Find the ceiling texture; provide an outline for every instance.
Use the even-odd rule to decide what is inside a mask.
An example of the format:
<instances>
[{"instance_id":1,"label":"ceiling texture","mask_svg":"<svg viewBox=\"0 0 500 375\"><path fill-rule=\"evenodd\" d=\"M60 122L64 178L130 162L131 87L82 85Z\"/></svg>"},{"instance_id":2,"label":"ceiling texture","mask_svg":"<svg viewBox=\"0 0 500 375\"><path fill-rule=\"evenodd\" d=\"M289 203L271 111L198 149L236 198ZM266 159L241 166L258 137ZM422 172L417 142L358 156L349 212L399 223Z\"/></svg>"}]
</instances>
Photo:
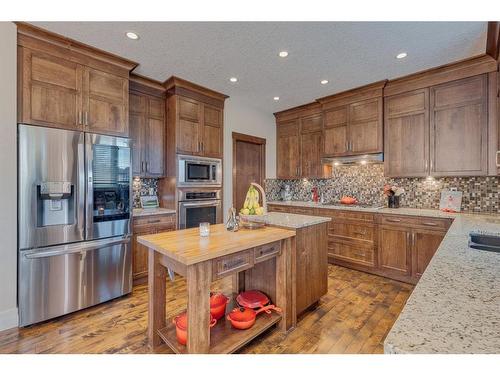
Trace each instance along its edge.
<instances>
[{"instance_id":1,"label":"ceiling texture","mask_svg":"<svg viewBox=\"0 0 500 375\"><path fill-rule=\"evenodd\" d=\"M271 113L310 102L314 99L385 79L394 78L485 53L487 22L481 22L34 22L35 25L138 62L137 73L161 81L174 75L229 95L239 97L255 108ZM136 41L128 39L124 34L128 31L136 32L141 38ZM284 50L290 52L287 58L278 58L278 52ZM394 57L401 52L407 52L408 56L400 61ZM230 84L229 77L238 77L238 82ZM319 83L325 78L330 82L324 86ZM278 103L273 100L274 96L280 96Z\"/></svg>"}]
</instances>

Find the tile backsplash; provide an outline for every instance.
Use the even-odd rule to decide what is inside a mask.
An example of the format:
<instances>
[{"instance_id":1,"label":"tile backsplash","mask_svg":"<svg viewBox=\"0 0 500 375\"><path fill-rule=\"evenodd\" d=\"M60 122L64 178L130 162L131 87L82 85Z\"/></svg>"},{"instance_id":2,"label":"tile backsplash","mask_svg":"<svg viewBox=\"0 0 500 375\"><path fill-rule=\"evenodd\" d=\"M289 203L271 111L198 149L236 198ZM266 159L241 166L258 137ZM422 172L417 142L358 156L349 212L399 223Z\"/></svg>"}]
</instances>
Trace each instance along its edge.
<instances>
[{"instance_id":1,"label":"tile backsplash","mask_svg":"<svg viewBox=\"0 0 500 375\"><path fill-rule=\"evenodd\" d=\"M286 180L270 179L266 180L266 196L268 200L279 200L281 187L286 183L290 184L293 200L311 200L311 190L315 185L322 192L326 201L338 201L343 195L355 196L359 202L374 205L386 205L386 198L383 194L383 188L384 184L396 185L403 188L405 192L401 197L401 206L415 208L439 208L440 195L442 190L448 190L455 188L463 193L462 204L462 211L490 213L500 213L500 177L451 177L431 179L419 178L387 178L383 176L383 164L367 164L369 165L343 166L334 167L331 179L312 179Z\"/></svg>"},{"instance_id":2,"label":"tile backsplash","mask_svg":"<svg viewBox=\"0 0 500 375\"><path fill-rule=\"evenodd\" d=\"M150 189L152 189L153 195L157 195L157 184L158 180L153 178L139 178L135 177L137 178L133 178L132 184L133 196L133 208L140 208L141 206L140 201L140 197L146 195L150 195Z\"/></svg>"}]
</instances>

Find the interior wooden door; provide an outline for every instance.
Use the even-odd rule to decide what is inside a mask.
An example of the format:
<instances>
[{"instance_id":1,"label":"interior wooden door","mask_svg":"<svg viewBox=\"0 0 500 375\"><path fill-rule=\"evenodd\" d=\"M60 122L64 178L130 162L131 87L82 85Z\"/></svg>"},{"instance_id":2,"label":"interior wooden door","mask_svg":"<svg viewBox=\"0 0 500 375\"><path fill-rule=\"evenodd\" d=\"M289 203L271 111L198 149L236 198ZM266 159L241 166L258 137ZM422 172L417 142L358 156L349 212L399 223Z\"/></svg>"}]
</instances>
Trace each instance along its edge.
<instances>
[{"instance_id":1,"label":"interior wooden door","mask_svg":"<svg viewBox=\"0 0 500 375\"><path fill-rule=\"evenodd\" d=\"M431 126L430 138L431 142L431 175L438 176L464 176L487 175L487 75L485 74L432 87L430 92L431 112L430 122Z\"/></svg>"},{"instance_id":2,"label":"interior wooden door","mask_svg":"<svg viewBox=\"0 0 500 375\"><path fill-rule=\"evenodd\" d=\"M402 94L389 97L385 99L385 138L384 161L385 175L392 177L426 177L429 173L429 132L428 89L421 89Z\"/></svg>"},{"instance_id":3,"label":"interior wooden door","mask_svg":"<svg viewBox=\"0 0 500 375\"><path fill-rule=\"evenodd\" d=\"M410 240L410 233L406 228L382 226L379 229L378 266L389 275L404 276L409 276L411 267Z\"/></svg>"},{"instance_id":4,"label":"interior wooden door","mask_svg":"<svg viewBox=\"0 0 500 375\"><path fill-rule=\"evenodd\" d=\"M382 113L382 98L378 98L354 103L349 106L349 114L348 139L350 143L350 154L359 154L383 152L383 144L382 140L383 136Z\"/></svg>"},{"instance_id":5,"label":"interior wooden door","mask_svg":"<svg viewBox=\"0 0 500 375\"><path fill-rule=\"evenodd\" d=\"M434 255L445 235L445 232L440 231L422 230L414 230L412 234L413 243L412 250L412 277L420 278Z\"/></svg>"},{"instance_id":6,"label":"interior wooden door","mask_svg":"<svg viewBox=\"0 0 500 375\"><path fill-rule=\"evenodd\" d=\"M128 136L128 98L129 94L128 89L128 79L87 67L86 66L84 79L85 89L85 99L84 107L86 114L84 121L86 131L105 134L121 136Z\"/></svg>"},{"instance_id":7,"label":"interior wooden door","mask_svg":"<svg viewBox=\"0 0 500 375\"><path fill-rule=\"evenodd\" d=\"M300 163L301 157L300 153L299 132L299 125L298 120L294 120L278 124L277 129L277 177L282 179L291 178L298 178L300 175Z\"/></svg>"},{"instance_id":8,"label":"interior wooden door","mask_svg":"<svg viewBox=\"0 0 500 375\"><path fill-rule=\"evenodd\" d=\"M22 105L20 109L20 122L30 124L74 130L81 130L82 122L82 89L83 69L81 65L25 48L19 47L22 70L22 92L18 92L22 97Z\"/></svg>"},{"instance_id":9,"label":"interior wooden door","mask_svg":"<svg viewBox=\"0 0 500 375\"><path fill-rule=\"evenodd\" d=\"M246 195L251 182L255 182L263 186L265 177L265 149L266 139L233 132L233 174L232 178L233 184L233 205L238 212L243 206Z\"/></svg>"},{"instance_id":10,"label":"interior wooden door","mask_svg":"<svg viewBox=\"0 0 500 375\"><path fill-rule=\"evenodd\" d=\"M348 146L347 144L348 140L347 136L348 116L348 109L346 105L341 107L328 110L323 113L324 124L323 135L323 152L325 156L341 156L348 153Z\"/></svg>"},{"instance_id":11,"label":"interior wooden door","mask_svg":"<svg viewBox=\"0 0 500 375\"><path fill-rule=\"evenodd\" d=\"M223 128L222 109L205 104L203 106L203 132L202 149L203 155L207 157L222 158L223 149Z\"/></svg>"},{"instance_id":12,"label":"interior wooden door","mask_svg":"<svg viewBox=\"0 0 500 375\"><path fill-rule=\"evenodd\" d=\"M201 137L202 133L201 114L201 104L193 99L182 97L178 97L177 103L178 109L177 138L177 152L180 153L190 155L201 155Z\"/></svg>"}]
</instances>

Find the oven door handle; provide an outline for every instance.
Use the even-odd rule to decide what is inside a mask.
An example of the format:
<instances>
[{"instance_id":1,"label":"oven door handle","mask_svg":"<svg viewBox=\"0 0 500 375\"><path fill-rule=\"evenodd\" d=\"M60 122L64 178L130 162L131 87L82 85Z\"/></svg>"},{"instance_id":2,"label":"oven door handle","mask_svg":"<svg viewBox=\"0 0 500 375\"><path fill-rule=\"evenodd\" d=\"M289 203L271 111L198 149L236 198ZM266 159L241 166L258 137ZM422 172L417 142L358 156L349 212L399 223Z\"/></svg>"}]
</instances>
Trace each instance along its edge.
<instances>
[{"instance_id":1,"label":"oven door handle","mask_svg":"<svg viewBox=\"0 0 500 375\"><path fill-rule=\"evenodd\" d=\"M197 202L193 202L187 203L181 202L181 206L184 207L201 207L212 206L216 206L220 205L220 201L199 201Z\"/></svg>"}]
</instances>

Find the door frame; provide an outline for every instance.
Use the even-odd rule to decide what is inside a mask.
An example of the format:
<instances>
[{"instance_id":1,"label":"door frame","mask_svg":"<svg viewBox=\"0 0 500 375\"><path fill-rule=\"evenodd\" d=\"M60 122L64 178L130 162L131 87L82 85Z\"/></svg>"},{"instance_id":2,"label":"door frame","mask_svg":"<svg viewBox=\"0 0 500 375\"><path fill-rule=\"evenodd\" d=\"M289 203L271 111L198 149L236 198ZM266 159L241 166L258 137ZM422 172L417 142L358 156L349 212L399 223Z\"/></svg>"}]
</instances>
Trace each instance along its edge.
<instances>
[{"instance_id":1,"label":"door frame","mask_svg":"<svg viewBox=\"0 0 500 375\"><path fill-rule=\"evenodd\" d=\"M262 179L259 183L263 186L266 174L266 139L259 137L236 132L232 132L232 204L234 207L236 196L236 189L234 188L236 184L236 142L241 141L259 145L261 149L262 158L260 167L262 172Z\"/></svg>"}]
</instances>

